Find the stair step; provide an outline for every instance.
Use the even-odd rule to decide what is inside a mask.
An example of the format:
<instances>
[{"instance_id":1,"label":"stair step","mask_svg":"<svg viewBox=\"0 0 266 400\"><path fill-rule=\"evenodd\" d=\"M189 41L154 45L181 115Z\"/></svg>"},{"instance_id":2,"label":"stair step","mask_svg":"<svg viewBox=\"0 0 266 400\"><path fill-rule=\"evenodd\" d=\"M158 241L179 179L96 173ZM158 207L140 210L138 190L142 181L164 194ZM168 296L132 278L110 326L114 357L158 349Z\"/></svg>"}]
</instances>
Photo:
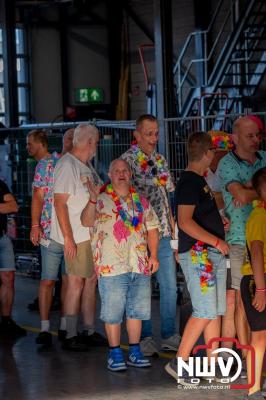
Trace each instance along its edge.
<instances>
[{"instance_id":1,"label":"stair step","mask_svg":"<svg viewBox=\"0 0 266 400\"><path fill-rule=\"evenodd\" d=\"M236 88L240 89L251 88L258 86L254 84L250 85L252 84L238 84L240 85L234 84L219 84L218 87L227 88Z\"/></svg>"},{"instance_id":2,"label":"stair step","mask_svg":"<svg viewBox=\"0 0 266 400\"><path fill-rule=\"evenodd\" d=\"M258 31L258 29L261 29L264 24L261 24L261 21L260 24L259 24L255 22L252 24L246 24L244 27L244 29L249 28L251 28L255 30L256 31Z\"/></svg>"},{"instance_id":3,"label":"stair step","mask_svg":"<svg viewBox=\"0 0 266 400\"><path fill-rule=\"evenodd\" d=\"M266 16L266 11L253 11L251 14L251 15L255 16L253 15L260 16Z\"/></svg>"},{"instance_id":4,"label":"stair step","mask_svg":"<svg viewBox=\"0 0 266 400\"><path fill-rule=\"evenodd\" d=\"M247 63L247 61L243 59L240 60L236 59L232 59L228 62L231 63ZM255 60L250 60L249 59L248 64L266 64L266 61L259 61L259 62Z\"/></svg>"},{"instance_id":5,"label":"stair step","mask_svg":"<svg viewBox=\"0 0 266 400\"><path fill-rule=\"evenodd\" d=\"M260 40L265 39L266 35L265 36L264 38L262 33L262 35L260 36L254 36L246 37L247 40Z\"/></svg>"},{"instance_id":6,"label":"stair step","mask_svg":"<svg viewBox=\"0 0 266 400\"><path fill-rule=\"evenodd\" d=\"M253 52L262 52L266 51L266 48L262 47L264 48L258 47L253 47L255 48L241 49L235 50L234 53L236 53L241 56L241 54L243 54Z\"/></svg>"},{"instance_id":7,"label":"stair step","mask_svg":"<svg viewBox=\"0 0 266 400\"><path fill-rule=\"evenodd\" d=\"M223 75L230 76L241 76L248 75L252 76L256 75L260 76L264 74L265 73L257 73L253 72L255 73L249 72L244 72L242 73L226 73Z\"/></svg>"}]
</instances>

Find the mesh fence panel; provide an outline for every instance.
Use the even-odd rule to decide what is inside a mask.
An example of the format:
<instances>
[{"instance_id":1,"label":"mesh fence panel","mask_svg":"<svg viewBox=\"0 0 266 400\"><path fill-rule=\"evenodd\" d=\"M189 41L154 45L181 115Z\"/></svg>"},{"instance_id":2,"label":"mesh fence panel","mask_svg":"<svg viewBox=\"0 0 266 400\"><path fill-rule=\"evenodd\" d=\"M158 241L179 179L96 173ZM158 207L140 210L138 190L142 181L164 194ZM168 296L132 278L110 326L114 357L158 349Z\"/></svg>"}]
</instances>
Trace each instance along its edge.
<instances>
[{"instance_id":1,"label":"mesh fence panel","mask_svg":"<svg viewBox=\"0 0 266 400\"><path fill-rule=\"evenodd\" d=\"M36 251L31 244L29 240L30 227L31 223L30 214L32 187L32 183L36 162L28 154L26 148L26 136L30 130L38 128L46 129L48 134L49 146L49 151L61 152L63 133L72 126L76 126L76 124L36 125L29 125L21 128L13 129L0 129L0 146L5 146L5 155L1 154L1 164L6 166L7 172L0 174L0 178L5 180L9 185L18 202L20 209L18 213L15 217L17 228L17 237L14 241L16 253L30 253ZM195 131L222 130L231 133L233 121L240 115L228 115L225 117L218 118L217 116L168 119L163 120L167 146L167 152L166 157L168 161L170 169L177 182L181 172L185 167L187 162L186 151L186 143L189 134ZM132 140L135 123L134 121L123 121L119 122L109 121L92 121L98 127L100 134L100 141L94 163L96 169L104 181L108 179L107 174L109 165L111 161L119 156L128 149ZM257 115L266 123L266 112Z\"/></svg>"}]
</instances>

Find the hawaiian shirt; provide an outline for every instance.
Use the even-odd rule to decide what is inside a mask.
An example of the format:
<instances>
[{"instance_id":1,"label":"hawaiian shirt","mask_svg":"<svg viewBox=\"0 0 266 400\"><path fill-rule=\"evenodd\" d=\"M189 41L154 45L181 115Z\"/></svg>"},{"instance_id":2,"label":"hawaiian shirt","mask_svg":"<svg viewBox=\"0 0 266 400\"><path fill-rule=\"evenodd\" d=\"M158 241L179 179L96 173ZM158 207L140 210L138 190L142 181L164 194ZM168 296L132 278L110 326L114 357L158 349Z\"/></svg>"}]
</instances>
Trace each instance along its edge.
<instances>
[{"instance_id":1,"label":"hawaiian shirt","mask_svg":"<svg viewBox=\"0 0 266 400\"><path fill-rule=\"evenodd\" d=\"M115 276L125 273L132 272L146 275L150 275L148 263L147 236L147 230L159 228L159 221L149 202L142 196L139 197L143 208L143 216L141 228L137 231L132 231L126 226L118 213L114 202L111 196L104 191L98 197L96 208L96 222L94 227L91 241L94 259L95 269L97 276ZM127 203L127 211L131 216L134 212L131 202Z\"/></svg>"},{"instance_id":2,"label":"hawaiian shirt","mask_svg":"<svg viewBox=\"0 0 266 400\"><path fill-rule=\"evenodd\" d=\"M150 160L152 161L151 165L144 173L142 170L135 153L132 148L131 148L120 157L127 161L131 167L133 184L137 191L143 195L144 197L148 199L158 217L160 224L160 230L163 237L171 236L172 232L170 218L170 206L167 192L174 192L175 186L172 178L165 158L154 151L150 157L147 157L148 165ZM156 156L160 156L163 162L164 169L169 175L165 186L157 186L154 182L154 176L152 173L156 164Z\"/></svg>"},{"instance_id":3,"label":"hawaiian shirt","mask_svg":"<svg viewBox=\"0 0 266 400\"><path fill-rule=\"evenodd\" d=\"M55 152L48 157L42 159L37 163L33 182L32 189L36 188L40 188L43 190L44 194L40 224L42 231L42 237L45 239L49 239L50 235L51 222L52 210L53 194L54 180L54 172L55 166L61 155Z\"/></svg>"},{"instance_id":4,"label":"hawaiian shirt","mask_svg":"<svg viewBox=\"0 0 266 400\"><path fill-rule=\"evenodd\" d=\"M231 223L229 231L226 234L226 241L230 244L239 244L244 246L246 242L245 233L246 222L252 210L252 204L250 203L238 208L234 206L233 197L228 190L228 184L235 182L245 184L249 182L256 171L261 168L266 166L266 151L258 151L256 154L256 161L252 164L247 161L242 159L233 151L231 151L220 160L216 173L220 179L223 198L225 203L224 208L225 215L229 218Z\"/></svg>"}]
</instances>

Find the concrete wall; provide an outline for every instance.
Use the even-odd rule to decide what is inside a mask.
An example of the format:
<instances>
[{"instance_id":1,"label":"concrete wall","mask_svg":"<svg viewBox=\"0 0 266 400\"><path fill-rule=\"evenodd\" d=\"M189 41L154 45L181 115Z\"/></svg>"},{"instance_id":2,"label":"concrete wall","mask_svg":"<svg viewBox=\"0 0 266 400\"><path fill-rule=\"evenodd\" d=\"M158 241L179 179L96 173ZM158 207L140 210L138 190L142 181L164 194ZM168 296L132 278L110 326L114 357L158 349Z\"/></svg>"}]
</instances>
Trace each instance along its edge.
<instances>
[{"instance_id":1,"label":"concrete wall","mask_svg":"<svg viewBox=\"0 0 266 400\"><path fill-rule=\"evenodd\" d=\"M31 48L31 59L32 81L32 113L37 123L38 122L52 122L57 116L62 114L62 98L61 77L60 54L60 47L58 31L51 29L43 29L33 28L31 38L32 45Z\"/></svg>"},{"instance_id":2,"label":"concrete wall","mask_svg":"<svg viewBox=\"0 0 266 400\"><path fill-rule=\"evenodd\" d=\"M62 103L62 92L59 30L55 28L39 27L35 24L31 31L30 38L30 42L32 86L32 113L35 118L36 122L51 122L56 118L63 114ZM92 25L88 24L79 27L75 26L69 26L67 37L68 52L69 66L68 64L69 74L68 84L69 86L68 100L69 105L75 105L75 89L80 88L97 86L102 88L104 92L104 103L110 103L110 85L109 68L107 52L107 30L105 25ZM50 10L48 15L44 16L51 21L56 21L57 15ZM105 10L99 10L104 18Z\"/></svg>"},{"instance_id":3,"label":"concrete wall","mask_svg":"<svg viewBox=\"0 0 266 400\"><path fill-rule=\"evenodd\" d=\"M130 60L130 118L134 119L141 114L147 111L147 101L143 70L140 62L140 58L138 52L138 48L141 44L152 43L134 22L129 17L129 38ZM182 47L189 33L195 29L194 20L193 0L172 0L172 7L173 39L173 49L175 58L177 58ZM143 2L139 0L132 0L130 3L140 20L153 32L154 19L153 12L153 0L147 0ZM154 49L148 49L144 51L144 56L146 63L149 80L152 84L155 80L154 53Z\"/></svg>"}]
</instances>

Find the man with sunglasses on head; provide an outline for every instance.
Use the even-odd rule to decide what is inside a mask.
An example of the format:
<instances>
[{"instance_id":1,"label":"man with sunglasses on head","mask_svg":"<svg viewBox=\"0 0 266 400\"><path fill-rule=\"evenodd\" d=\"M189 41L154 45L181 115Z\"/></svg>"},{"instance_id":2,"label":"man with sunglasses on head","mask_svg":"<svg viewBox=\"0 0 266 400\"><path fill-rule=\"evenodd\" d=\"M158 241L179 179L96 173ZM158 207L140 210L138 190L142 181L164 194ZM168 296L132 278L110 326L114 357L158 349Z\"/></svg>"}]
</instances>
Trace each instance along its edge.
<instances>
[{"instance_id":1,"label":"man with sunglasses on head","mask_svg":"<svg viewBox=\"0 0 266 400\"><path fill-rule=\"evenodd\" d=\"M131 167L133 184L137 191L149 200L158 217L160 224L160 239L158 255L160 266L156 276L160 286L160 307L161 329L161 347L163 350L176 351L180 341L180 337L177 332L176 327L176 305L177 299L176 276L176 265L170 243L174 229L174 222L168 197L168 193L174 191L175 187L170 174L167 163L164 157L156 152L156 148L159 136L159 129L157 119L151 115L147 114L139 117L136 122L136 128L134 132L135 141L129 150L124 153L121 158L127 161ZM159 349L152 336L152 327L151 320L143 321L141 340L141 350L145 356L151 356L159 353Z\"/></svg>"}]
</instances>

